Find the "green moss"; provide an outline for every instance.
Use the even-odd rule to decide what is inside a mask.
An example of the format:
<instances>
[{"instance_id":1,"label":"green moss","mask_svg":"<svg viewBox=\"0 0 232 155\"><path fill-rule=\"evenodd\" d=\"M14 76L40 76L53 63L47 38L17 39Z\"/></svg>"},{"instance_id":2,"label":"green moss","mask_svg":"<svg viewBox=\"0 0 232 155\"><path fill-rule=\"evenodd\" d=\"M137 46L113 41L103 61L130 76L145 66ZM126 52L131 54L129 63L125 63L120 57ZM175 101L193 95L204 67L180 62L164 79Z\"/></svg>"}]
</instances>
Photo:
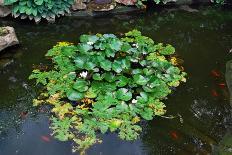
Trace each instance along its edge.
<instances>
[{"instance_id":1,"label":"green moss","mask_svg":"<svg viewBox=\"0 0 232 155\"><path fill-rule=\"evenodd\" d=\"M2 27L0 27L0 36L4 36L4 35L8 34L8 30Z\"/></svg>"}]
</instances>

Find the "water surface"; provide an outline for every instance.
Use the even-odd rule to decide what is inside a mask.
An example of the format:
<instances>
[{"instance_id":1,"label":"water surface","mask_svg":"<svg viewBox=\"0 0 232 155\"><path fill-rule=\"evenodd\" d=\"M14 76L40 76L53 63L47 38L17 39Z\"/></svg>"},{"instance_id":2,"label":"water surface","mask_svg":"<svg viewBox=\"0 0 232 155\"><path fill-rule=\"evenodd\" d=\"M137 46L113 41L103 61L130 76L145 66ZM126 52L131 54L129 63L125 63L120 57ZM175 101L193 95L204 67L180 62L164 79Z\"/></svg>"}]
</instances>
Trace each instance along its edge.
<instances>
[{"instance_id":1,"label":"water surface","mask_svg":"<svg viewBox=\"0 0 232 155\"><path fill-rule=\"evenodd\" d=\"M116 134L110 134L100 135L103 139L103 143L95 145L87 151L89 155L127 155L160 154L164 155L177 154L185 155L198 154L211 154L219 150L224 135L231 136L230 132L232 125L232 110L229 104L229 97L228 88L219 85L226 82L224 76L226 62L232 59L232 53L228 53L232 47L232 11L229 9L202 7L199 12L193 13L179 10L173 11L163 11L159 12L153 11L141 14L127 15L119 15L112 17L86 18L67 17L59 19L56 24L45 24L35 25L27 21L20 21L9 19L1 19L0 25L9 25L15 27L19 39L21 43L20 47L11 48L0 56L0 155L70 155L72 142L59 142L51 137L49 142L43 140L42 136L47 136L50 134L48 117L50 116L45 108L32 108L32 99L35 98L38 90L33 81L29 81L28 77L31 73L33 64L50 63L44 58L45 52L59 41L68 41L77 43L80 35L84 33L114 33L118 35L135 28L156 41L172 44L176 47L177 54L184 60L184 67L188 75L187 83L181 85L176 90L165 102L168 111L167 115L171 115L178 116L174 119L156 118L152 121L147 122L143 122L143 131L140 138L136 141L131 142L121 141ZM220 77L213 76L212 71L218 72Z\"/></svg>"}]
</instances>

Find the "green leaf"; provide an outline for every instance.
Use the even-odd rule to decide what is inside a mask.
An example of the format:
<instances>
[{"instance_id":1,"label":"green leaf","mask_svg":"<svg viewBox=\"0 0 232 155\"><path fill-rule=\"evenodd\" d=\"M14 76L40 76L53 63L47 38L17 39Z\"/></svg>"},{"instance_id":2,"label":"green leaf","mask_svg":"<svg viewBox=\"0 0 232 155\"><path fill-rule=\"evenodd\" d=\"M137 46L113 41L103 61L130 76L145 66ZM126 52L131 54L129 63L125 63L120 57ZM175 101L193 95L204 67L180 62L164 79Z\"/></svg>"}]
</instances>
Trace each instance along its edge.
<instances>
[{"instance_id":1,"label":"green leaf","mask_svg":"<svg viewBox=\"0 0 232 155\"><path fill-rule=\"evenodd\" d=\"M88 87L88 82L85 82L87 81L80 79L76 79L78 80L74 83L73 88L80 92L84 92L87 91Z\"/></svg>"},{"instance_id":2,"label":"green leaf","mask_svg":"<svg viewBox=\"0 0 232 155\"><path fill-rule=\"evenodd\" d=\"M166 47L162 48L159 52L160 54L165 55L170 55L175 53L175 48L171 45L167 45Z\"/></svg>"},{"instance_id":3,"label":"green leaf","mask_svg":"<svg viewBox=\"0 0 232 155\"><path fill-rule=\"evenodd\" d=\"M114 82L116 79L114 74L110 72L106 72L108 73L104 73L103 76L106 81L110 82Z\"/></svg>"},{"instance_id":4,"label":"green leaf","mask_svg":"<svg viewBox=\"0 0 232 155\"><path fill-rule=\"evenodd\" d=\"M78 56L80 57L76 57L74 61L75 62L75 66L81 69L85 68L84 67L84 63L85 65L86 58L84 57Z\"/></svg>"},{"instance_id":5,"label":"green leaf","mask_svg":"<svg viewBox=\"0 0 232 155\"><path fill-rule=\"evenodd\" d=\"M92 44L96 43L96 41L100 38L95 35L81 35L80 38L80 42L85 43Z\"/></svg>"},{"instance_id":6,"label":"green leaf","mask_svg":"<svg viewBox=\"0 0 232 155\"><path fill-rule=\"evenodd\" d=\"M85 53L94 48L90 45L86 44L81 43L83 44L79 44L77 47L77 48L80 52L81 53Z\"/></svg>"},{"instance_id":7,"label":"green leaf","mask_svg":"<svg viewBox=\"0 0 232 155\"><path fill-rule=\"evenodd\" d=\"M137 75L133 75L134 82L139 85L145 85L149 80L149 79L139 74L135 74Z\"/></svg>"},{"instance_id":8,"label":"green leaf","mask_svg":"<svg viewBox=\"0 0 232 155\"><path fill-rule=\"evenodd\" d=\"M106 60L101 61L100 64L100 65L104 70L108 71L112 70L111 69L112 62L110 61L105 59Z\"/></svg>"},{"instance_id":9,"label":"green leaf","mask_svg":"<svg viewBox=\"0 0 232 155\"><path fill-rule=\"evenodd\" d=\"M90 98L96 98L97 96L97 91L93 90L93 89L91 86L86 93L85 96L85 97Z\"/></svg>"},{"instance_id":10,"label":"green leaf","mask_svg":"<svg viewBox=\"0 0 232 155\"><path fill-rule=\"evenodd\" d=\"M44 1L45 0L34 0L35 4L38 5L42 5Z\"/></svg>"},{"instance_id":11,"label":"green leaf","mask_svg":"<svg viewBox=\"0 0 232 155\"><path fill-rule=\"evenodd\" d=\"M96 66L97 65L92 62L89 61L84 64L84 68L87 70L93 70Z\"/></svg>"},{"instance_id":12,"label":"green leaf","mask_svg":"<svg viewBox=\"0 0 232 155\"><path fill-rule=\"evenodd\" d=\"M119 88L121 89L117 90L116 95L117 98L124 101L128 101L132 98L132 94L128 89L124 88Z\"/></svg>"},{"instance_id":13,"label":"green leaf","mask_svg":"<svg viewBox=\"0 0 232 155\"><path fill-rule=\"evenodd\" d=\"M129 79L127 77L123 76L118 76L117 78L117 82L116 82L118 87L123 87L127 85L129 81Z\"/></svg>"},{"instance_id":14,"label":"green leaf","mask_svg":"<svg viewBox=\"0 0 232 155\"><path fill-rule=\"evenodd\" d=\"M67 95L68 99L72 101L78 101L84 98L84 93L78 92L74 90L69 90L71 91L68 91L66 95Z\"/></svg>"},{"instance_id":15,"label":"green leaf","mask_svg":"<svg viewBox=\"0 0 232 155\"><path fill-rule=\"evenodd\" d=\"M117 73L123 72L122 71L121 63L117 61L113 61L115 62L112 64L112 69Z\"/></svg>"},{"instance_id":16,"label":"green leaf","mask_svg":"<svg viewBox=\"0 0 232 155\"><path fill-rule=\"evenodd\" d=\"M103 78L104 77L100 75L102 74L96 73L94 74L93 75L93 79L97 81L101 81Z\"/></svg>"},{"instance_id":17,"label":"green leaf","mask_svg":"<svg viewBox=\"0 0 232 155\"><path fill-rule=\"evenodd\" d=\"M121 67L125 69L130 69L131 66L129 65L131 65L129 60L127 59L122 59L121 62Z\"/></svg>"},{"instance_id":18,"label":"green leaf","mask_svg":"<svg viewBox=\"0 0 232 155\"><path fill-rule=\"evenodd\" d=\"M142 111L141 115L145 120L152 120L153 118L153 110L149 108L145 108L143 112Z\"/></svg>"},{"instance_id":19,"label":"green leaf","mask_svg":"<svg viewBox=\"0 0 232 155\"><path fill-rule=\"evenodd\" d=\"M118 51L121 49L122 43L119 39L113 39L110 43L111 50L112 49Z\"/></svg>"}]
</instances>

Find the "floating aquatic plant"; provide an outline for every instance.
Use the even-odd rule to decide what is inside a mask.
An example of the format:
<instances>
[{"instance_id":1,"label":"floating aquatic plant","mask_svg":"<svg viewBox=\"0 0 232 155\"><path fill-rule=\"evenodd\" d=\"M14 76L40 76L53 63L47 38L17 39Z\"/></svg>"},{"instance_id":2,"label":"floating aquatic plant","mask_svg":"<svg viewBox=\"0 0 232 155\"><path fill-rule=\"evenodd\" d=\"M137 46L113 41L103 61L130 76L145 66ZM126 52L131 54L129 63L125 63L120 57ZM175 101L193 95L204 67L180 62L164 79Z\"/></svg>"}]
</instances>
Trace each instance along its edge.
<instances>
[{"instance_id":1,"label":"floating aquatic plant","mask_svg":"<svg viewBox=\"0 0 232 155\"><path fill-rule=\"evenodd\" d=\"M54 65L51 70L43 71L35 69L29 79L36 79L37 84L42 84L45 88L44 92L39 95L38 99L34 99L34 105L48 104L52 106L51 128L53 129L53 135L58 139L62 141L72 140L77 144L73 147L73 151L79 151L83 152L92 145L101 141L98 136L98 133L117 132L120 138L126 140L133 140L137 139L142 129L140 125L140 120L151 120L156 116L161 116L165 114L165 105L162 101L172 92L172 88L178 86L181 82L185 82L186 73L182 71L183 67L179 66L174 56L175 50L173 46L160 43L156 44L152 39L142 35L140 31L134 30L126 33L121 39L112 34L80 35L80 42L76 45L70 43L64 42L59 43L47 52L46 57L50 58Z\"/></svg>"}]
</instances>

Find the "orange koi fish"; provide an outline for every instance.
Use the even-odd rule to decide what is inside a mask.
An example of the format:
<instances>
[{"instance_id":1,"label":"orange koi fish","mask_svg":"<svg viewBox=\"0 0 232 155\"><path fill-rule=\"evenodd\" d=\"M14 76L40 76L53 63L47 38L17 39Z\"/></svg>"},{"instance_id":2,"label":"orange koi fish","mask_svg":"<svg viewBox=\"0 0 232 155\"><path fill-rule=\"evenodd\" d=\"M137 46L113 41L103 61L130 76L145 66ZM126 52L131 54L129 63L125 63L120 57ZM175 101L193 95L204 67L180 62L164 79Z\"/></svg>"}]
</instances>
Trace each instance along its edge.
<instances>
[{"instance_id":1,"label":"orange koi fish","mask_svg":"<svg viewBox=\"0 0 232 155\"><path fill-rule=\"evenodd\" d=\"M211 72L212 76L216 77L220 77L220 75L219 71L215 70L212 70Z\"/></svg>"},{"instance_id":2,"label":"orange koi fish","mask_svg":"<svg viewBox=\"0 0 232 155\"><path fill-rule=\"evenodd\" d=\"M49 137L47 136L41 136L41 140L45 142L50 142L51 141Z\"/></svg>"},{"instance_id":3,"label":"orange koi fish","mask_svg":"<svg viewBox=\"0 0 232 155\"><path fill-rule=\"evenodd\" d=\"M177 140L179 137L176 131L170 131L170 135L173 140Z\"/></svg>"},{"instance_id":4,"label":"orange koi fish","mask_svg":"<svg viewBox=\"0 0 232 155\"><path fill-rule=\"evenodd\" d=\"M219 96L216 90L212 89L214 90L211 90L211 92L212 96L217 97Z\"/></svg>"}]
</instances>

